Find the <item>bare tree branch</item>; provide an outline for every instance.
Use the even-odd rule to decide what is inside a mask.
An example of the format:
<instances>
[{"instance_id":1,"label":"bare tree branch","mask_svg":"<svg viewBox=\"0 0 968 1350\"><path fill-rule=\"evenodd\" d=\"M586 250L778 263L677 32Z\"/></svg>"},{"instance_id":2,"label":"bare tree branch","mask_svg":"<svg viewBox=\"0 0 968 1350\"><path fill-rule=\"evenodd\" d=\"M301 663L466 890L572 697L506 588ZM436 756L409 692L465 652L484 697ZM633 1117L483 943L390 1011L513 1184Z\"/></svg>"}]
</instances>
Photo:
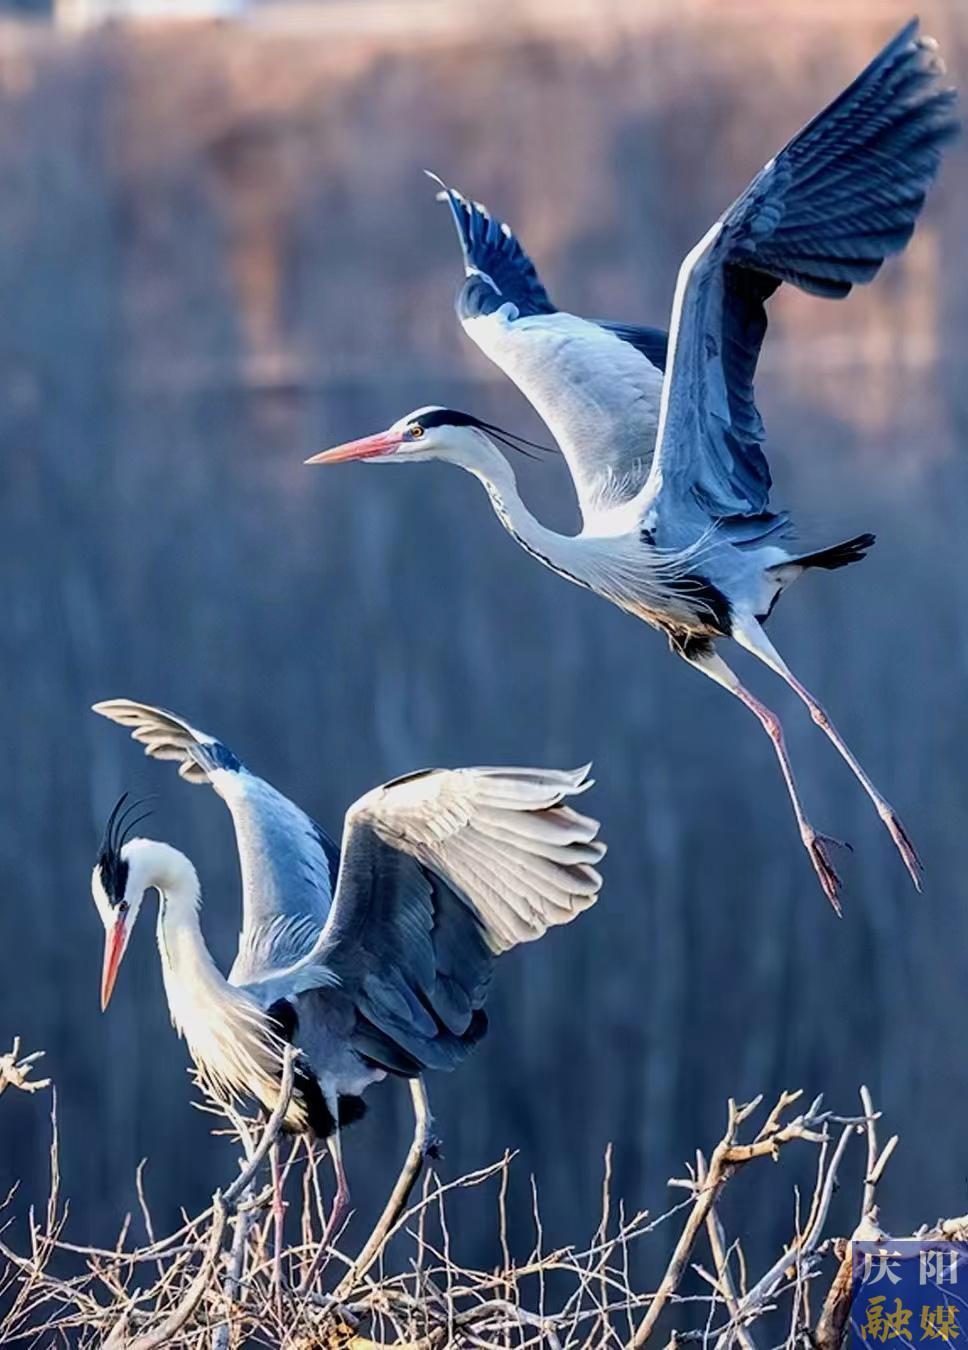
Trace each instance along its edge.
<instances>
[{"instance_id":1,"label":"bare tree branch","mask_svg":"<svg viewBox=\"0 0 968 1350\"><path fill-rule=\"evenodd\" d=\"M299 1244L287 1250L290 1276L276 1295L268 1189L259 1186L259 1171L282 1126L292 1090L295 1052L289 1051L277 1106L261 1130L228 1102L207 1101L228 1122L241 1150L238 1177L204 1210L168 1237L156 1241L139 1170L134 1181L149 1244L131 1245L126 1222L114 1247L80 1247L65 1241L55 1129L52 1146L50 1198L40 1221L30 1216L24 1256L0 1240L0 1285L8 1310L0 1316L0 1342L55 1341L120 1350L225 1350L246 1343L277 1343L298 1350L322 1344L343 1350L568 1350L595 1350L644 1344L664 1313L674 1312L678 1330L671 1344L757 1350L756 1326L773 1311L785 1321L787 1342L840 1350L850 1306L850 1242L844 1238L822 1243L833 1196L853 1133L866 1135L866 1165L856 1184L863 1217L852 1238L888 1238L877 1225L876 1189L898 1140L878 1149L875 1111L866 1089L862 1094L863 1116L845 1119L823 1109L820 1097L790 1118L800 1093L783 1093L752 1136L743 1137L761 1101L729 1103L726 1130L707 1161L701 1150L687 1177L670 1183L688 1191L687 1199L653 1218L644 1210L629 1218L612 1197L611 1155L606 1154L600 1218L587 1244L545 1251L536 1188L529 1182L536 1237L532 1252L518 1259L506 1221L512 1190L513 1155L454 1181L442 1181L431 1171L416 1201L412 1192L430 1141L431 1120L424 1093L414 1084L414 1140L379 1221L356 1256L331 1245L330 1254L346 1271L330 1293L315 1279L307 1289L290 1275L313 1264L324 1219L317 1150L292 1148L282 1172L302 1198ZM775 1158L795 1138L817 1148L816 1178L803 1222L797 1193L792 1238L756 1279L748 1276L739 1241L729 1242L716 1203L732 1173L759 1158ZM460 1226L463 1196L484 1186L492 1191L499 1268L478 1272L457 1262L451 1234ZM657 1290L637 1291L630 1280L630 1248L643 1241L662 1242L671 1224L681 1225ZM400 1274L387 1274L378 1263L392 1237L412 1246ZM832 1251L837 1265L813 1323L811 1291L820 1287L822 1255ZM939 1221L921 1234L952 1236L967 1230L968 1217ZM712 1258L711 1271L695 1262L696 1243L705 1232ZM698 1292L681 1287L689 1265L702 1281ZM227 1253L224 1242L234 1216L234 1234Z\"/></svg>"},{"instance_id":2,"label":"bare tree branch","mask_svg":"<svg viewBox=\"0 0 968 1350\"><path fill-rule=\"evenodd\" d=\"M433 1121L422 1077L409 1080L414 1117L414 1133L406 1159L382 1214L351 1269L340 1283L337 1294L347 1291L354 1282L367 1272L380 1255L407 1203L428 1155L433 1147Z\"/></svg>"},{"instance_id":3,"label":"bare tree branch","mask_svg":"<svg viewBox=\"0 0 968 1350\"><path fill-rule=\"evenodd\" d=\"M777 1158L782 1145L795 1139L821 1144L825 1137L824 1129L831 1115L819 1112L819 1099L805 1112L784 1125L780 1124L782 1115L801 1094L784 1092L770 1112L764 1125L750 1144L740 1144L738 1137L739 1129L760 1105L761 1097L739 1106L731 1099L728 1104L728 1119L726 1132L713 1152L704 1182L695 1184L695 1201L659 1287L630 1343L631 1350L636 1350L647 1342L670 1299L677 1289L688 1264L694 1244L721 1190L739 1166L760 1157Z\"/></svg>"}]
</instances>

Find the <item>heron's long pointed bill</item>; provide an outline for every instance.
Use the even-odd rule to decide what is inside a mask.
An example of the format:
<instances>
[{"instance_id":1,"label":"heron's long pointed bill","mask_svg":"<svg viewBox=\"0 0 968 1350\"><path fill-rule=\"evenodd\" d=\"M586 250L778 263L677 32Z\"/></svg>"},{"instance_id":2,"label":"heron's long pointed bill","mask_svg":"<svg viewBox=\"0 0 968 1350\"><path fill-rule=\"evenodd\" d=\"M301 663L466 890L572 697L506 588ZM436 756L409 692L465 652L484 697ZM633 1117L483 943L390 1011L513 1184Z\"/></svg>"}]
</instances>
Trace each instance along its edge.
<instances>
[{"instance_id":1,"label":"heron's long pointed bill","mask_svg":"<svg viewBox=\"0 0 968 1350\"><path fill-rule=\"evenodd\" d=\"M383 432L378 434L343 444L313 456L305 461L306 465L328 464L377 457L395 451L403 441L402 435L396 432Z\"/></svg>"},{"instance_id":2,"label":"heron's long pointed bill","mask_svg":"<svg viewBox=\"0 0 968 1350\"><path fill-rule=\"evenodd\" d=\"M105 1011L111 998L121 961L125 950L127 933L124 918L119 918L106 936L101 987L101 1011Z\"/></svg>"}]
</instances>

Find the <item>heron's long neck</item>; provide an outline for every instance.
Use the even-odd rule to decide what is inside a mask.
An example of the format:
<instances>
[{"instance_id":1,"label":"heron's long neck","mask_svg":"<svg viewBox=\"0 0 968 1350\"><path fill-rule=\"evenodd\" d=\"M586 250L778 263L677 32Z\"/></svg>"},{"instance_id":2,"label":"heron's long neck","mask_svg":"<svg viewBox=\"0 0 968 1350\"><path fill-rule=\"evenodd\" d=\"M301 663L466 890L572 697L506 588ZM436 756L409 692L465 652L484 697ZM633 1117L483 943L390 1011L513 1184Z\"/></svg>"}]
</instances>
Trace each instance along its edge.
<instances>
[{"instance_id":1,"label":"heron's long neck","mask_svg":"<svg viewBox=\"0 0 968 1350\"><path fill-rule=\"evenodd\" d=\"M542 561L557 568L563 545L567 546L567 538L544 526L532 515L520 497L513 468L498 448L488 439L484 442L487 453L468 468L484 485L496 514L505 527L525 549Z\"/></svg>"},{"instance_id":2,"label":"heron's long neck","mask_svg":"<svg viewBox=\"0 0 968 1350\"><path fill-rule=\"evenodd\" d=\"M153 886L160 895L157 936L166 994L173 1023L186 1040L195 1063L213 1081L231 1089L247 1091L273 1104L278 1080L279 1051L259 1005L248 993L229 984L217 967L202 936L199 919L200 889L197 874L187 857L167 845L144 840L151 853L145 860L146 886Z\"/></svg>"},{"instance_id":3,"label":"heron's long neck","mask_svg":"<svg viewBox=\"0 0 968 1350\"><path fill-rule=\"evenodd\" d=\"M177 853L178 867L169 866L155 884L160 896L157 927L157 938L166 992L173 1023L192 1045L194 1031L203 1016L218 1011L223 1002L230 1002L234 992L216 966L204 940L199 921L200 889L197 875L190 861Z\"/></svg>"}]
</instances>

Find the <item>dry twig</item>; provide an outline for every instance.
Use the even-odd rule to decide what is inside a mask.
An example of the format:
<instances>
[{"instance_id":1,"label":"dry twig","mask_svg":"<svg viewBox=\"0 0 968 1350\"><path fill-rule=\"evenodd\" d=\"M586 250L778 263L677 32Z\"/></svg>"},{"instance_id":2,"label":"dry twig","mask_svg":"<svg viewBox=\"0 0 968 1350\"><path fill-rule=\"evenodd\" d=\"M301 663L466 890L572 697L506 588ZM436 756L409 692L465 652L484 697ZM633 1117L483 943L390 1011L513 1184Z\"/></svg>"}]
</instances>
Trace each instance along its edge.
<instances>
[{"instance_id":1,"label":"dry twig","mask_svg":"<svg viewBox=\"0 0 968 1350\"><path fill-rule=\"evenodd\" d=\"M0 1056L0 1095L9 1087L13 1087L29 1094L42 1090L50 1086L51 1079L31 1079L30 1075L34 1065L44 1057L45 1051L37 1051L21 1058L20 1053L20 1037L14 1037L11 1052Z\"/></svg>"},{"instance_id":2,"label":"dry twig","mask_svg":"<svg viewBox=\"0 0 968 1350\"><path fill-rule=\"evenodd\" d=\"M229 1121L243 1155L238 1175L200 1215L186 1219L176 1232L158 1241L139 1173L135 1184L148 1242L132 1245L126 1226L114 1247L81 1248L64 1240L65 1209L60 1203L56 1137L51 1150L51 1196L41 1223L30 1217L26 1255L0 1240L0 1286L7 1308L0 1316L0 1342L54 1340L115 1350L225 1350L244 1343L275 1343L293 1350L383 1350L584 1350L643 1345L665 1313L679 1325L671 1343L757 1350L755 1329L763 1324L765 1345L775 1345L770 1316L788 1344L812 1342L817 1350L839 1350L850 1309L850 1242L822 1242L832 1195L852 1134L866 1135L867 1151L855 1238L878 1236L876 1189L897 1139L878 1149L875 1114L867 1089L862 1090L863 1116L847 1120L822 1110L820 1098L794 1117L789 1114L800 1094L783 1093L752 1139L740 1137L760 1102L729 1104L726 1132L708 1159L700 1152L688 1178L672 1183L688 1190L688 1198L655 1218L642 1211L629 1219L611 1195L611 1155L607 1154L599 1223L588 1243L546 1252L533 1179L531 1189L535 1236L533 1249L522 1260L515 1254L505 1206L512 1180L513 1156L457 1180L443 1181L431 1170L416 1201L411 1192L426 1158L431 1124L423 1092L415 1091L415 1133L406 1161L374 1230L356 1256L330 1249L343 1275L284 1280L279 1309L273 1284L270 1197L259 1172L278 1134L292 1088L294 1054L288 1053L280 1102L261 1131L227 1103L208 1103ZM729 1242L716 1204L730 1176L758 1158L776 1159L793 1139L818 1148L816 1182L803 1224L797 1212L792 1239L758 1278L749 1278L739 1242ZM460 1265L453 1245L464 1195L480 1186L494 1188L496 1269L477 1271ZM286 1254L290 1276L311 1267L323 1221L320 1153L309 1148L297 1174L294 1149L282 1171L302 1197L299 1244ZM652 1292L635 1290L630 1255L643 1240L661 1241L671 1222L683 1222L659 1286ZM837 1257L837 1267L813 1325L809 1302L825 1250ZM941 1221L924 1234L963 1234L968 1218ZM712 1270L703 1270L694 1253L705 1234ZM700 1278L700 1293L681 1288L690 1265ZM399 1274L388 1273L391 1242ZM22 1070L16 1042L11 1064Z\"/></svg>"},{"instance_id":3,"label":"dry twig","mask_svg":"<svg viewBox=\"0 0 968 1350\"><path fill-rule=\"evenodd\" d=\"M783 1145L795 1139L821 1144L826 1140L826 1127L833 1115L820 1111L821 1099L816 1099L808 1110L783 1125L782 1119L788 1109L802 1095L799 1091L782 1093L753 1141L744 1144L739 1141L739 1129L755 1112L761 1103L761 1096L740 1106L730 1098L726 1131L712 1154L707 1172L701 1183L698 1178L683 1184L694 1189L695 1200L660 1285L630 1343L631 1350L636 1350L647 1342L684 1275L695 1243L711 1212L721 1190L738 1167L760 1157L769 1157L776 1160Z\"/></svg>"}]
</instances>

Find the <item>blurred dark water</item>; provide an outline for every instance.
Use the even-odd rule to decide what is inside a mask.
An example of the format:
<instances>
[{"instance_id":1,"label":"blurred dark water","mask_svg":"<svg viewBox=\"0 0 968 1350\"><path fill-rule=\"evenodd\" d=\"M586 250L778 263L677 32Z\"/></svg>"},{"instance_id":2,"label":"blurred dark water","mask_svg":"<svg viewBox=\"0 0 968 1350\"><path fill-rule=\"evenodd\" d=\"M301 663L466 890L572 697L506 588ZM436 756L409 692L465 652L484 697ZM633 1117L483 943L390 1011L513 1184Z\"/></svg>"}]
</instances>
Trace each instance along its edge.
<instances>
[{"instance_id":1,"label":"blurred dark water","mask_svg":"<svg viewBox=\"0 0 968 1350\"><path fill-rule=\"evenodd\" d=\"M0 804L0 1036L45 1048L57 1088L72 1237L108 1243L133 1198L133 1170L142 1156L159 1228L206 1199L231 1162L191 1103L185 1052L169 1026L149 918L135 937L108 1016L96 1009L102 938L87 884L105 814L122 787L159 793L153 830L191 855L203 879L205 934L227 967L238 929L238 881L230 823L213 793L191 790L86 711L93 700L122 694L170 706L221 737L336 834L347 803L379 780L427 764L595 761L598 785L587 799L610 844L603 898L591 916L502 962L490 1006L492 1033L458 1075L429 1082L451 1177L517 1148L512 1245L530 1246L528 1173L535 1174L549 1244L576 1241L596 1223L604 1148L614 1140L614 1189L630 1209L667 1207L666 1178L721 1133L725 1099L798 1086L849 1112L864 1081L902 1142L883 1187L882 1221L894 1232L966 1207L966 864L968 596L963 563L966 509L966 150L956 147L910 251L844 306L781 295L759 381L781 503L796 507L806 538L823 544L871 527L880 541L865 566L807 580L779 607L771 633L796 672L818 693L913 832L927 864L927 893L917 897L862 791L786 691L757 669L749 681L788 717L788 739L816 825L849 840L845 921L834 920L804 858L768 743L742 708L670 657L658 636L537 566L504 535L474 481L442 465L406 472L304 470L304 455L434 400L537 431L533 414L459 334L449 306L459 267L449 223L419 171L434 166L519 227L558 303L595 315L663 323L679 258L786 135L851 76L907 12L885 5L836 25L789 18L774 31L742 16L609 23L556 36L554 24L498 38L488 26L427 42L185 30L66 39L15 27L0 29L0 561L5 709ZM346 1144L354 1197L365 1217L377 1207L408 1134L408 1094L391 1084ZM793 1184L811 1185L808 1154L735 1185L730 1218L760 1255L792 1230ZM35 1198L46 1180L44 1102L6 1094L0 1113L0 1194L18 1176ZM547 522L572 529L576 515L562 465L520 463L524 496ZM933 4L925 15L961 84L968 70L965 11ZM467 1201L459 1232L462 1256L483 1266L497 1257L485 1202ZM851 1230L863 1166L857 1143L833 1228Z\"/></svg>"}]
</instances>

